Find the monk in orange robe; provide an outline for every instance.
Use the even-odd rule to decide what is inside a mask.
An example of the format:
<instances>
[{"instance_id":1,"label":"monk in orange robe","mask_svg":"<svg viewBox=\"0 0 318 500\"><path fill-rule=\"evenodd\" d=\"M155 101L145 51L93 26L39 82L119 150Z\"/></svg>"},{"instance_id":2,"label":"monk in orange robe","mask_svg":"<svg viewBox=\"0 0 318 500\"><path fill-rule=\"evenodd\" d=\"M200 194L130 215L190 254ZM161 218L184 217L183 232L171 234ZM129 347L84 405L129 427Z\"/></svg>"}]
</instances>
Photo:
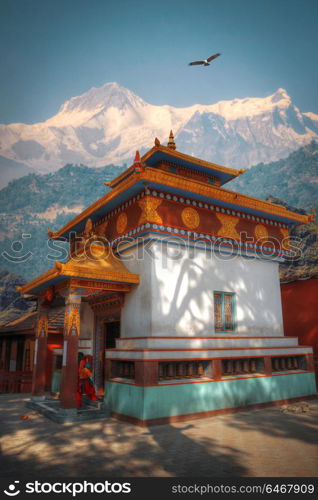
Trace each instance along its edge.
<instances>
[{"instance_id":1,"label":"monk in orange robe","mask_svg":"<svg viewBox=\"0 0 318 500\"><path fill-rule=\"evenodd\" d=\"M91 401L95 401L98 399L96 395L92 379L91 365L86 357L80 361L79 366L78 372L79 378L78 384L77 401L77 406L80 407L82 406L82 395L85 394Z\"/></svg>"}]
</instances>

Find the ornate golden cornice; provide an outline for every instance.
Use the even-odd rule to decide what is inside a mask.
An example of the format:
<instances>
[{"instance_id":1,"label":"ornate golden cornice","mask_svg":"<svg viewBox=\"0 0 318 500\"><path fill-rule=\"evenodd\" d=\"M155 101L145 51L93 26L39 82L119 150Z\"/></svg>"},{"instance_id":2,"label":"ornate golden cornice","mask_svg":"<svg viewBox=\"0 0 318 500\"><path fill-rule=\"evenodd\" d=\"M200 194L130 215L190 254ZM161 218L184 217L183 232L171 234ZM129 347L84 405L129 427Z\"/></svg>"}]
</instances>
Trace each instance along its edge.
<instances>
[{"instance_id":1,"label":"ornate golden cornice","mask_svg":"<svg viewBox=\"0 0 318 500\"><path fill-rule=\"evenodd\" d=\"M242 207L289 219L299 223L306 223L312 220L312 215L302 215L294 212L288 211L285 207L261 200L216 186L210 185L197 180L183 178L175 174L151 167L147 167L144 171L138 174L134 172L130 176L115 187L111 191L91 205L57 232L52 235L52 239L57 239L69 231L76 225L84 220L140 180L150 183L157 183L192 193L201 195L218 201L218 200L233 204ZM163 146L152 148L156 150L163 148ZM168 150L174 152L174 150Z\"/></svg>"},{"instance_id":2,"label":"ornate golden cornice","mask_svg":"<svg viewBox=\"0 0 318 500\"><path fill-rule=\"evenodd\" d=\"M202 195L203 196L237 205L240 207L247 208L290 219L302 223L307 223L312 219L312 215L302 215L294 212L288 211L285 207L268 202L216 186L211 185L195 180L182 178L170 172L160 171L154 168L148 167L146 171L141 174L140 178L144 181L163 184L167 186Z\"/></svg>"}]
</instances>

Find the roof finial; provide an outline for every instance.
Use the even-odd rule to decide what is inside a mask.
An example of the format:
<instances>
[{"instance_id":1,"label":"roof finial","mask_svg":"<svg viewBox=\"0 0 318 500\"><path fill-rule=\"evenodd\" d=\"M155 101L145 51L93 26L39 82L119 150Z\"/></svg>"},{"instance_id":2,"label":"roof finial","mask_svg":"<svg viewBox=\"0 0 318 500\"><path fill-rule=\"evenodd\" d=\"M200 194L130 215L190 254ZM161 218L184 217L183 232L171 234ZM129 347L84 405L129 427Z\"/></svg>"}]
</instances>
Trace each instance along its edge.
<instances>
[{"instance_id":1,"label":"roof finial","mask_svg":"<svg viewBox=\"0 0 318 500\"><path fill-rule=\"evenodd\" d=\"M137 150L135 155L134 162L135 164L140 162L140 154L138 150Z\"/></svg>"},{"instance_id":2,"label":"roof finial","mask_svg":"<svg viewBox=\"0 0 318 500\"><path fill-rule=\"evenodd\" d=\"M158 147L160 146L160 142L158 138L156 137L154 141L155 146Z\"/></svg>"},{"instance_id":3,"label":"roof finial","mask_svg":"<svg viewBox=\"0 0 318 500\"><path fill-rule=\"evenodd\" d=\"M136 172L138 173L142 172L143 168L143 165L140 158L140 154L138 150L137 149L135 156L134 163L133 165Z\"/></svg>"},{"instance_id":4,"label":"roof finial","mask_svg":"<svg viewBox=\"0 0 318 500\"><path fill-rule=\"evenodd\" d=\"M170 130L169 140L168 143L167 147L169 147L169 148L174 150L176 149L176 145L174 140L174 136L172 130Z\"/></svg>"}]
</instances>

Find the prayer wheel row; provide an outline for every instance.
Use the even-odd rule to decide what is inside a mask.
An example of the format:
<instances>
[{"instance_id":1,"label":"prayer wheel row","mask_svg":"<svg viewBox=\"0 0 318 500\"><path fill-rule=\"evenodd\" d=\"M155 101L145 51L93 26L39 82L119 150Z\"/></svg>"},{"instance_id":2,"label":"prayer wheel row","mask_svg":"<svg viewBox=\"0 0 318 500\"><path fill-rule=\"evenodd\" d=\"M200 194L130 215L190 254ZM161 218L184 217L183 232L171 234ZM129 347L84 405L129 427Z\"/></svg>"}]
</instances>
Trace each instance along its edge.
<instances>
[{"instance_id":1,"label":"prayer wheel row","mask_svg":"<svg viewBox=\"0 0 318 500\"><path fill-rule=\"evenodd\" d=\"M192 362L179 362L163 363L159 363L159 379L183 378L190 377L196 378L204 376L204 366L203 362L197 361Z\"/></svg>"},{"instance_id":2,"label":"prayer wheel row","mask_svg":"<svg viewBox=\"0 0 318 500\"><path fill-rule=\"evenodd\" d=\"M158 369L159 380L189 378L199 378L205 376L207 368L211 362L197 360L195 361L165 362L159 362ZM222 360L222 375L254 374L260 371L263 372L264 368L258 365L263 361L255 358L245 358L241 359L228 359ZM298 356L285 356L272 358L272 371L276 371L296 370L300 368L300 361ZM116 375L123 378L135 379L135 363L131 361L121 361L117 363Z\"/></svg>"},{"instance_id":3,"label":"prayer wheel row","mask_svg":"<svg viewBox=\"0 0 318 500\"><path fill-rule=\"evenodd\" d=\"M299 359L296 357L283 357L279 358L273 358L272 361L272 369L275 371L279 371L292 370L299 369Z\"/></svg>"},{"instance_id":4,"label":"prayer wheel row","mask_svg":"<svg viewBox=\"0 0 318 500\"><path fill-rule=\"evenodd\" d=\"M257 371L257 366L256 359L231 359L227 360L223 360L223 373L226 374L241 374L256 373Z\"/></svg>"},{"instance_id":5,"label":"prayer wheel row","mask_svg":"<svg viewBox=\"0 0 318 500\"><path fill-rule=\"evenodd\" d=\"M134 362L124 361L123 362L119 362L119 377L134 379L135 377L135 366Z\"/></svg>"}]
</instances>

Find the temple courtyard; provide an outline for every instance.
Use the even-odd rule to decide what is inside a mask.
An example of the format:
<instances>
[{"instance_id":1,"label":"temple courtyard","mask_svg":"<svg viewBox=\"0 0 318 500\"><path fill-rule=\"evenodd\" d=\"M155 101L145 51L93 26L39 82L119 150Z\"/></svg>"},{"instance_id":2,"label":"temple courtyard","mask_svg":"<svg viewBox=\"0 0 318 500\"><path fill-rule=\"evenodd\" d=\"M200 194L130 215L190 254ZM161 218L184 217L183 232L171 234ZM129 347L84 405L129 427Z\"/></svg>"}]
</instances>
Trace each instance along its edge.
<instances>
[{"instance_id":1,"label":"temple courtyard","mask_svg":"<svg viewBox=\"0 0 318 500\"><path fill-rule=\"evenodd\" d=\"M255 410L244 410L203 419L148 427L140 427L110 418L88 422L60 425L25 407L29 395L3 394L0 398L0 420L1 444L0 465L1 477L27 478L80 477L90 478L97 477L210 477L256 476L261 477L305 477L318 475L318 397L307 401L307 412L296 412L291 407L285 414L279 405Z\"/></svg>"}]
</instances>

